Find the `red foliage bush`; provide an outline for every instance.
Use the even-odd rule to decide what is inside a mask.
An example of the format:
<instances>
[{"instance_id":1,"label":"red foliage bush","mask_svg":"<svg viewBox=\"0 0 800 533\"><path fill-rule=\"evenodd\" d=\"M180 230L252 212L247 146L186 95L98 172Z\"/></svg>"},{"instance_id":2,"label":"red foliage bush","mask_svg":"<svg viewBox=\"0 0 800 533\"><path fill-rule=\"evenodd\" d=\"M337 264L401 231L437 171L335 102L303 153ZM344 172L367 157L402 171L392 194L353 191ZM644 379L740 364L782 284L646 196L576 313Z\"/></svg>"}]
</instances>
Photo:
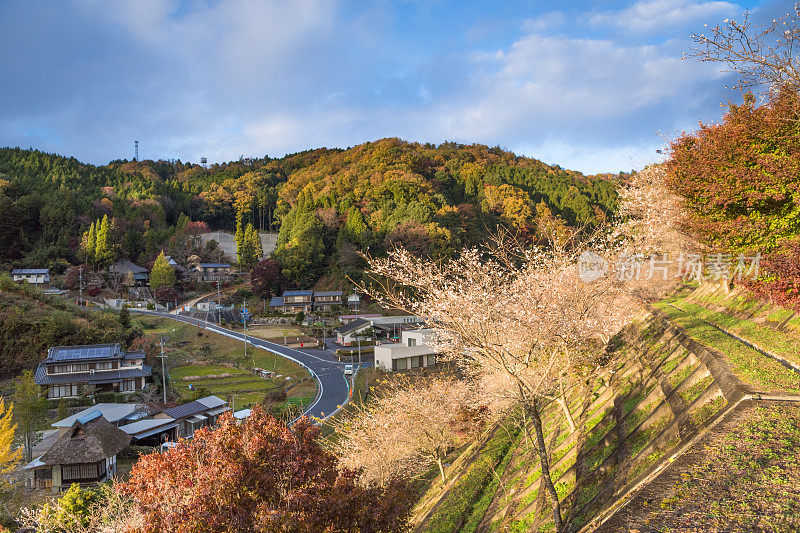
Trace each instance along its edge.
<instances>
[{"instance_id":1,"label":"red foliage bush","mask_svg":"<svg viewBox=\"0 0 800 533\"><path fill-rule=\"evenodd\" d=\"M800 96L793 91L785 90L771 96L766 104L757 107L751 94L747 97L744 106L731 105L720 125L702 125L697 133L684 135L671 144L671 158L667 163L670 186L685 199L694 216L689 225L705 242L715 247L736 250L771 249L782 240L800 234L800 137L797 126L800 116Z\"/></svg>"},{"instance_id":2,"label":"red foliage bush","mask_svg":"<svg viewBox=\"0 0 800 533\"><path fill-rule=\"evenodd\" d=\"M782 244L777 251L765 255L760 262L761 275L757 281L745 280L744 284L757 295L763 298L767 298L777 304L800 311L800 238Z\"/></svg>"},{"instance_id":3,"label":"red foliage bush","mask_svg":"<svg viewBox=\"0 0 800 533\"><path fill-rule=\"evenodd\" d=\"M217 429L202 428L192 439L166 451L143 456L133 467L128 482L122 485L122 491L132 499L146 526L141 531L145 533L203 531L209 532L236 531L263 532L285 531L309 533L330 532L372 532L405 530L411 502L406 482L396 479L386 489L358 485L358 471L338 468L336 458L317 443L318 429L307 419L301 419L290 429L256 406L249 417L239 426L230 415L223 416Z\"/></svg>"}]
</instances>

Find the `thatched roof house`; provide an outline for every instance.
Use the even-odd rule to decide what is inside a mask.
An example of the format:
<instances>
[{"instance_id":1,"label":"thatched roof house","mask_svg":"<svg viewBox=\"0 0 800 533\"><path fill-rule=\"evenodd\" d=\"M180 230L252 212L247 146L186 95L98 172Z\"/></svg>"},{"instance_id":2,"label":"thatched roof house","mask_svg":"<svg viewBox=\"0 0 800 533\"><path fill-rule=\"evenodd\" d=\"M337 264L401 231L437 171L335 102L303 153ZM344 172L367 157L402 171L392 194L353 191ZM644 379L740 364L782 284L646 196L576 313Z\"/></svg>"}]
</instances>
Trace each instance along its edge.
<instances>
[{"instance_id":1,"label":"thatched roof house","mask_svg":"<svg viewBox=\"0 0 800 533\"><path fill-rule=\"evenodd\" d=\"M34 477L38 487L47 486L50 479L54 492L67 487L74 483L88 484L101 482L116 474L116 455L130 444L131 437L105 419L99 410L92 411L77 419L71 427L59 437L48 451L26 467L35 471Z\"/></svg>"}]
</instances>

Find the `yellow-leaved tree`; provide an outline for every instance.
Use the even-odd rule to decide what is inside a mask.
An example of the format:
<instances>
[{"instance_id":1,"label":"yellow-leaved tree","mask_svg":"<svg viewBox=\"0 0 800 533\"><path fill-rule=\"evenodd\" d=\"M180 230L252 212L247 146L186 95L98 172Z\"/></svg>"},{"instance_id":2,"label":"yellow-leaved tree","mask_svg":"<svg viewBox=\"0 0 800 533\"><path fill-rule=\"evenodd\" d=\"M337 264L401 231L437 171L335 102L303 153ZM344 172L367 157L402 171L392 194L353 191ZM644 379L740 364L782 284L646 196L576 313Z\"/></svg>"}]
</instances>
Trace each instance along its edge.
<instances>
[{"instance_id":1,"label":"yellow-leaved tree","mask_svg":"<svg viewBox=\"0 0 800 533\"><path fill-rule=\"evenodd\" d=\"M13 404L5 405L4 401L0 398L0 486L6 482L6 478L16 467L21 459L22 453L21 449L14 447L15 430L17 426L13 422Z\"/></svg>"}]
</instances>

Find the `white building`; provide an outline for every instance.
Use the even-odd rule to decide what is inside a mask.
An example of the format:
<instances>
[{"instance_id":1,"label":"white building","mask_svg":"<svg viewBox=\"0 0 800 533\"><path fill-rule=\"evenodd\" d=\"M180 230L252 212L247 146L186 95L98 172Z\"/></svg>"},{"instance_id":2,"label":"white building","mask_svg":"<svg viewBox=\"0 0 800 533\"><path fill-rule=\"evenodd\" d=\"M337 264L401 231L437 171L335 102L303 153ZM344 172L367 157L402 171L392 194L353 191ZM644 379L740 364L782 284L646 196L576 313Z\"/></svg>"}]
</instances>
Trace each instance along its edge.
<instances>
[{"instance_id":1,"label":"white building","mask_svg":"<svg viewBox=\"0 0 800 533\"><path fill-rule=\"evenodd\" d=\"M37 284L35 285L47 284L50 282L49 269L14 269L12 272L12 277L15 282L25 281L30 284Z\"/></svg>"},{"instance_id":2,"label":"white building","mask_svg":"<svg viewBox=\"0 0 800 533\"><path fill-rule=\"evenodd\" d=\"M368 330L372 327L369 321L364 319L359 318L337 328L334 331L337 337L337 343L344 346L350 346L355 341L359 340L361 341L366 340L365 333Z\"/></svg>"},{"instance_id":3,"label":"white building","mask_svg":"<svg viewBox=\"0 0 800 533\"><path fill-rule=\"evenodd\" d=\"M217 303L213 301L207 302L199 302L196 306L198 310L206 312L214 312L221 308Z\"/></svg>"},{"instance_id":4,"label":"white building","mask_svg":"<svg viewBox=\"0 0 800 533\"><path fill-rule=\"evenodd\" d=\"M432 329L419 329L402 331L400 343L388 344L375 346L374 352L375 366L385 371L394 371L428 367L436 364L438 351L436 347L436 331Z\"/></svg>"}]
</instances>

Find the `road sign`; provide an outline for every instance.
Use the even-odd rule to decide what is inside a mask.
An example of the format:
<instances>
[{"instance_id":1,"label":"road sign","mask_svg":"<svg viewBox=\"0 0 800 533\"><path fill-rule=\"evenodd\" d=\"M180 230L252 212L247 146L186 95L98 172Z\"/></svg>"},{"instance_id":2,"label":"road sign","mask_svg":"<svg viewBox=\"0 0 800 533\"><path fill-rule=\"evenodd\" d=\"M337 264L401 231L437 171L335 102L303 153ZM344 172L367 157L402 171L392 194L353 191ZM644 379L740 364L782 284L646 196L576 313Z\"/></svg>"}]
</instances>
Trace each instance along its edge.
<instances>
[{"instance_id":1,"label":"road sign","mask_svg":"<svg viewBox=\"0 0 800 533\"><path fill-rule=\"evenodd\" d=\"M252 317L252 313L248 310L247 309L243 309L240 313L241 321L244 323L249 322Z\"/></svg>"}]
</instances>

